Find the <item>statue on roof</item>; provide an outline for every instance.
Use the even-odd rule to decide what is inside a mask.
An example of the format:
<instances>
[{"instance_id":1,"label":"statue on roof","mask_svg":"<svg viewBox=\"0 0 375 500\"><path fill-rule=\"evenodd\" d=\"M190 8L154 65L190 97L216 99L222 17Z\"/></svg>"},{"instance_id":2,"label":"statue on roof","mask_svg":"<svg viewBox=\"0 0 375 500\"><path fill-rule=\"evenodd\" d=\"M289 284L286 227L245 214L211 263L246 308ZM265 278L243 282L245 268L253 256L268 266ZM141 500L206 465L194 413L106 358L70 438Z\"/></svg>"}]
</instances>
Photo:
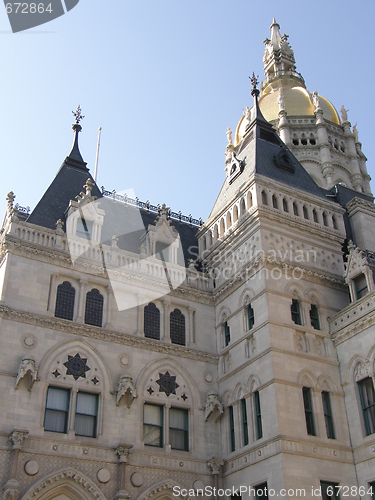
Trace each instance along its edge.
<instances>
[{"instance_id":1,"label":"statue on roof","mask_svg":"<svg viewBox=\"0 0 375 500\"><path fill-rule=\"evenodd\" d=\"M348 114L347 114L349 110L350 109L345 109L344 105L342 105L340 109L342 120L344 122L348 121Z\"/></svg>"},{"instance_id":2,"label":"statue on roof","mask_svg":"<svg viewBox=\"0 0 375 500\"><path fill-rule=\"evenodd\" d=\"M319 109L320 109L320 102L318 94L319 93L315 90L312 94L312 99L315 111Z\"/></svg>"},{"instance_id":3,"label":"statue on roof","mask_svg":"<svg viewBox=\"0 0 375 500\"><path fill-rule=\"evenodd\" d=\"M285 97L282 88L281 88L278 95L277 100L277 102L279 106L279 111L285 111Z\"/></svg>"},{"instance_id":4,"label":"statue on roof","mask_svg":"<svg viewBox=\"0 0 375 500\"><path fill-rule=\"evenodd\" d=\"M230 128L231 127L228 127L226 132L228 143L229 144L233 144L232 139L232 132Z\"/></svg>"},{"instance_id":5,"label":"statue on roof","mask_svg":"<svg viewBox=\"0 0 375 500\"><path fill-rule=\"evenodd\" d=\"M250 110L249 106L246 106L245 111L243 113L245 117L245 118L249 123L251 120L251 108Z\"/></svg>"},{"instance_id":6,"label":"statue on roof","mask_svg":"<svg viewBox=\"0 0 375 500\"><path fill-rule=\"evenodd\" d=\"M354 138L355 142L359 142L359 139L357 127L357 121L356 123L353 127L352 133L353 133Z\"/></svg>"},{"instance_id":7,"label":"statue on roof","mask_svg":"<svg viewBox=\"0 0 375 500\"><path fill-rule=\"evenodd\" d=\"M79 123L85 116L82 115L82 111L80 105L78 105L76 111L72 111L73 116L74 114L76 124L80 124Z\"/></svg>"}]
</instances>

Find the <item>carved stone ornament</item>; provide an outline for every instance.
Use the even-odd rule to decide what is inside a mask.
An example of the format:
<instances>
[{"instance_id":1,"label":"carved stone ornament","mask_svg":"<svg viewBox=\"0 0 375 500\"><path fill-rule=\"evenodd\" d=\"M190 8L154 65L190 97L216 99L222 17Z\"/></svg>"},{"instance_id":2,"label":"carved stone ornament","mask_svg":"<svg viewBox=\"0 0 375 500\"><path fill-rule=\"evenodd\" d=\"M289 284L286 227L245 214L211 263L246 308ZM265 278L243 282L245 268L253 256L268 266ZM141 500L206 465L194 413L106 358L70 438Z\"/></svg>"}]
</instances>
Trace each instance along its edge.
<instances>
[{"instance_id":1,"label":"carved stone ornament","mask_svg":"<svg viewBox=\"0 0 375 500\"><path fill-rule=\"evenodd\" d=\"M37 380L38 373L35 364L35 359L31 356L27 356L22 359L18 372L16 380L15 389L17 389L22 379L28 378L28 389L30 392L34 384Z\"/></svg>"},{"instance_id":2,"label":"carved stone ornament","mask_svg":"<svg viewBox=\"0 0 375 500\"><path fill-rule=\"evenodd\" d=\"M133 445L129 444L120 444L116 449L116 453L118 456L120 463L127 463L130 454L132 453Z\"/></svg>"},{"instance_id":3,"label":"carved stone ornament","mask_svg":"<svg viewBox=\"0 0 375 500\"><path fill-rule=\"evenodd\" d=\"M14 428L9 436L9 440L11 441L13 449L20 449L23 443L28 437L29 431L15 428L15 430Z\"/></svg>"},{"instance_id":4,"label":"carved stone ornament","mask_svg":"<svg viewBox=\"0 0 375 500\"><path fill-rule=\"evenodd\" d=\"M5 486L3 495L2 500L15 500L17 496L19 485L18 481L13 478L8 480Z\"/></svg>"},{"instance_id":5,"label":"carved stone ornament","mask_svg":"<svg viewBox=\"0 0 375 500\"><path fill-rule=\"evenodd\" d=\"M132 377L128 376L129 375L125 375L120 377L118 385L116 403L116 405L119 405L121 399L124 399L128 408L129 408L134 400L137 396L137 391L133 383Z\"/></svg>"},{"instance_id":6,"label":"carved stone ornament","mask_svg":"<svg viewBox=\"0 0 375 500\"><path fill-rule=\"evenodd\" d=\"M207 463L207 468L208 466L211 470L212 475L218 475L220 472L220 468L224 465L224 461L215 457L212 457Z\"/></svg>"},{"instance_id":7,"label":"carved stone ornament","mask_svg":"<svg viewBox=\"0 0 375 500\"><path fill-rule=\"evenodd\" d=\"M241 173L243 169L243 167L242 162L238 159L237 158L234 151L231 151L231 155L227 171L228 173L229 183L232 183Z\"/></svg>"},{"instance_id":8,"label":"carved stone ornament","mask_svg":"<svg viewBox=\"0 0 375 500\"><path fill-rule=\"evenodd\" d=\"M90 367L87 366L87 358L81 358L79 352L74 356L68 355L68 361L62 364L67 368L66 375L71 375L76 381L81 377L86 379L86 372L90 370Z\"/></svg>"},{"instance_id":9,"label":"carved stone ornament","mask_svg":"<svg viewBox=\"0 0 375 500\"><path fill-rule=\"evenodd\" d=\"M368 377L368 370L363 362L359 362L356 367L355 370L355 381L357 382L367 377Z\"/></svg>"},{"instance_id":10,"label":"carved stone ornament","mask_svg":"<svg viewBox=\"0 0 375 500\"><path fill-rule=\"evenodd\" d=\"M218 395L215 393L208 393L205 408L205 421L207 421L212 415L214 419L214 422L217 422L219 418L220 418L224 411L224 409L223 405L219 400Z\"/></svg>"}]
</instances>

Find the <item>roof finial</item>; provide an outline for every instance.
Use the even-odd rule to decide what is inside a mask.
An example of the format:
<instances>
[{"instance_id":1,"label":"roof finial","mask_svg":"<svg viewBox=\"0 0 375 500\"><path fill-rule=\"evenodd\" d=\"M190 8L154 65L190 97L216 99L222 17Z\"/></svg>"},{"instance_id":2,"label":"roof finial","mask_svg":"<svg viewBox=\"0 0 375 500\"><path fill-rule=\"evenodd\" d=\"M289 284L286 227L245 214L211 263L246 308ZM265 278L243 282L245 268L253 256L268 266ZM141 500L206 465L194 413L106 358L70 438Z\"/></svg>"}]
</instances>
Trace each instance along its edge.
<instances>
[{"instance_id":1,"label":"roof finial","mask_svg":"<svg viewBox=\"0 0 375 500\"><path fill-rule=\"evenodd\" d=\"M82 115L82 111L80 105L78 105L76 111L72 111L72 115L73 114L75 118L76 124L80 124L79 123L85 116Z\"/></svg>"},{"instance_id":2,"label":"roof finial","mask_svg":"<svg viewBox=\"0 0 375 500\"><path fill-rule=\"evenodd\" d=\"M259 91L257 87L258 85L258 80L259 76L256 77L254 71L251 77L249 77L252 85L251 95L254 97L258 97L259 95Z\"/></svg>"}]
</instances>

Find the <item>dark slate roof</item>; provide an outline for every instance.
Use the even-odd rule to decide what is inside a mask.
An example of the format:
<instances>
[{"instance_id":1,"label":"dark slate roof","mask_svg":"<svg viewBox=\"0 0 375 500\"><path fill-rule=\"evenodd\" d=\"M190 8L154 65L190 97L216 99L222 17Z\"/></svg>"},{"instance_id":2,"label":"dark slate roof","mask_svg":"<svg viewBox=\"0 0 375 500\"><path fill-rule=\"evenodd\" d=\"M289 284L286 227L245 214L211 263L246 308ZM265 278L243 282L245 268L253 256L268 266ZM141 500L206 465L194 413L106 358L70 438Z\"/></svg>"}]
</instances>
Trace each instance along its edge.
<instances>
[{"instance_id":1,"label":"dark slate roof","mask_svg":"<svg viewBox=\"0 0 375 500\"><path fill-rule=\"evenodd\" d=\"M110 244L112 236L117 236L119 248L125 250L139 254L142 239L149 224L155 224L158 214L142 208L136 208L119 201L115 201L110 198L104 197L90 174L85 162L84 162L78 147L78 134L79 130L75 129L75 135L72 149L69 155L65 159L52 182L26 221L50 229L56 229L56 223L60 218L64 223L64 229L66 221L66 214L70 201L75 199L80 192L85 191L84 186L89 177L94 183L91 195L97 198L98 207L106 212L102 232L102 243ZM196 234L199 228L184 222L171 220L171 224L179 233L184 254L185 263L187 266L189 258L197 261L198 255Z\"/></svg>"},{"instance_id":2,"label":"dark slate roof","mask_svg":"<svg viewBox=\"0 0 375 500\"><path fill-rule=\"evenodd\" d=\"M79 151L78 144L78 134L79 130L75 130L73 145L71 152L65 159L56 175L54 179L26 221L50 229L56 229L56 223L60 218L65 224L65 213L69 205L70 200L75 200L75 197L83 190L83 186L89 177L93 180L86 165ZM91 194L98 197L101 196L101 192L95 184Z\"/></svg>"},{"instance_id":3,"label":"dark slate roof","mask_svg":"<svg viewBox=\"0 0 375 500\"><path fill-rule=\"evenodd\" d=\"M322 197L326 197L326 191L317 185L294 155L286 146L279 137L271 124L268 123L262 115L258 105L257 99L255 99L254 107L255 114L245 133L243 140L237 147L236 154L237 158L243 161L244 167L243 171L230 185L226 178L212 210L211 214L218 210L235 194L254 172L274 180L305 191L317 196Z\"/></svg>"}]
</instances>

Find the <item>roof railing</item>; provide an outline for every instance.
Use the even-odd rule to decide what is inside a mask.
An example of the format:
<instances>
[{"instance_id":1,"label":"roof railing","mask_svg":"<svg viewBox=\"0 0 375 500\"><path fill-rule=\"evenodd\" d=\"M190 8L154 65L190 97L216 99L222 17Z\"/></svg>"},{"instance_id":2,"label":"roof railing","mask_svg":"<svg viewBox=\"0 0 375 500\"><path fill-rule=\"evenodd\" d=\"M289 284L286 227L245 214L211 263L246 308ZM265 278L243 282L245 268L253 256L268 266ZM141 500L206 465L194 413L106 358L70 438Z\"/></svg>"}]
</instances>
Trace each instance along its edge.
<instances>
[{"instance_id":1,"label":"roof railing","mask_svg":"<svg viewBox=\"0 0 375 500\"><path fill-rule=\"evenodd\" d=\"M110 191L106 190L103 185L101 188L102 195L109 198L112 198L113 200L122 202L126 205L133 206L145 210L149 212L160 214L162 207L160 204L156 205L151 204L150 201L145 201L147 202L140 201L138 197L134 198L129 197L127 194L122 195L117 193L116 190ZM193 218L191 214L187 215L183 215L181 211L177 212L171 211L171 209L168 209L167 216L171 219L190 224L191 225L200 227L203 223L202 218L197 219Z\"/></svg>"}]
</instances>

